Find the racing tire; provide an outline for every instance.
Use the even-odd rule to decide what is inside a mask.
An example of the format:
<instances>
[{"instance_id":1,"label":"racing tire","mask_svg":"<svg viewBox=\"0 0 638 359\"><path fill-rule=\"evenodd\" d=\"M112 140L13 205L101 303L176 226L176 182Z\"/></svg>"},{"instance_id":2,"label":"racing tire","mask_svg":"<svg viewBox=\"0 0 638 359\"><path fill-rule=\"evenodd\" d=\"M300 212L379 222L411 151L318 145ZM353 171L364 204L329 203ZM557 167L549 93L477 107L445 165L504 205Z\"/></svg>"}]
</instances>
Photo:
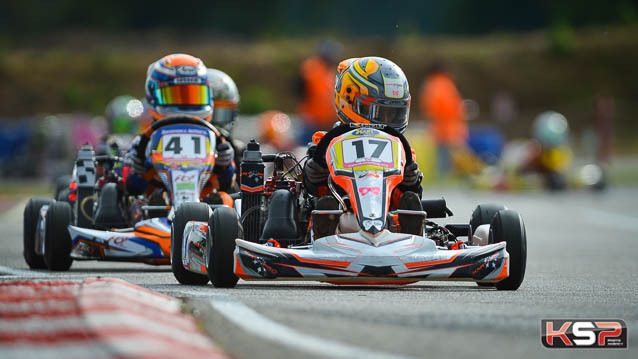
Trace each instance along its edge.
<instances>
[{"instance_id":1,"label":"racing tire","mask_svg":"<svg viewBox=\"0 0 638 359\"><path fill-rule=\"evenodd\" d=\"M41 207L45 205L52 205L55 201L49 198L31 198L26 204L23 215L23 256L30 269L45 269L47 268L42 255L37 254L35 251L35 234Z\"/></svg>"},{"instance_id":2,"label":"racing tire","mask_svg":"<svg viewBox=\"0 0 638 359\"><path fill-rule=\"evenodd\" d=\"M186 223L193 220L197 221L208 222L209 218L209 209L208 204L196 202L188 202L179 206L175 214L171 227L171 242L170 255L172 272L179 283L186 285L206 285L209 280L208 276L204 274L195 273L188 270L183 266L182 261L183 235Z\"/></svg>"},{"instance_id":3,"label":"racing tire","mask_svg":"<svg viewBox=\"0 0 638 359\"><path fill-rule=\"evenodd\" d=\"M239 278L234 274L234 252L236 244L235 239L241 237L241 230L235 210L229 207L218 207L209 220L209 232L211 236L211 241L208 247L208 261L207 265L208 275L213 285L220 288L234 288Z\"/></svg>"},{"instance_id":4,"label":"racing tire","mask_svg":"<svg viewBox=\"0 0 638 359\"><path fill-rule=\"evenodd\" d=\"M479 204L474 210L471 216L470 222L472 233L472 235L478 226L486 224L490 224L492 220L498 211L506 209L506 207L502 205L492 204Z\"/></svg>"},{"instance_id":5,"label":"racing tire","mask_svg":"<svg viewBox=\"0 0 638 359\"><path fill-rule=\"evenodd\" d=\"M506 249L509 254L509 277L493 285L500 290L514 290L518 289L523 281L525 272L527 255L526 236L526 230L522 218L516 211L510 210L502 210L497 212L490 224L490 243L506 242Z\"/></svg>"},{"instance_id":6,"label":"racing tire","mask_svg":"<svg viewBox=\"0 0 638 359\"><path fill-rule=\"evenodd\" d=\"M478 226L486 224L490 224L493 218L498 211L506 209L506 207L502 205L492 204L479 204L474 210L471 217L470 222L471 230L473 235L475 230ZM476 282L478 286L485 287L493 287L495 283Z\"/></svg>"},{"instance_id":7,"label":"racing tire","mask_svg":"<svg viewBox=\"0 0 638 359\"><path fill-rule=\"evenodd\" d=\"M56 202L49 206L46 216L44 247L44 261L48 269L54 271L66 271L71 267L73 260L70 256L72 243L68 228L72 220L72 210L70 205L66 202Z\"/></svg>"}]
</instances>

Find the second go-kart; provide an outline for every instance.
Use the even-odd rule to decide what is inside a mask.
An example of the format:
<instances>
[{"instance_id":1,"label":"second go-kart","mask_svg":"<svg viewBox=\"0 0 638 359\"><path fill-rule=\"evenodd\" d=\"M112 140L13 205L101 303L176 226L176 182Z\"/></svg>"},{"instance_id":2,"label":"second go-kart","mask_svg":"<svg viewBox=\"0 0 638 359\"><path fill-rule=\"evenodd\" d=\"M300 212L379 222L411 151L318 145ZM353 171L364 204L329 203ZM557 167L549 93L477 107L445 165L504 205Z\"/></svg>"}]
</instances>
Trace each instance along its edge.
<instances>
[{"instance_id":1,"label":"second go-kart","mask_svg":"<svg viewBox=\"0 0 638 359\"><path fill-rule=\"evenodd\" d=\"M307 280L343 284L403 284L434 280L471 281L505 290L516 290L523 280L526 262L526 234L522 219L515 211L492 205L479 205L473 213L471 223L441 226L430 220L452 215L443 199L422 201L423 211L392 209L391 193L402 180L404 165L412 160L410 146L403 136L391 128L357 127L342 125L329 131L319 143L313 155L313 159L329 168L329 191L340 203L340 209L323 210L314 208L315 199L304 192L300 176L296 175L299 163L286 166L285 162L291 158L290 154L262 155L256 142L249 143L241 165L241 200L233 208L219 207L206 222L183 215L184 229L180 262L184 269L200 274L207 273L213 284L219 287L234 287L239 278L246 280ZM316 238L312 223L321 216L338 216L339 222L336 233ZM403 233L394 218L401 216L417 216L423 225L419 234ZM275 161L273 175L264 183L264 161ZM200 206L203 213L205 207L193 203L192 210ZM173 232L179 229L174 221Z\"/></svg>"},{"instance_id":2,"label":"second go-kart","mask_svg":"<svg viewBox=\"0 0 638 359\"><path fill-rule=\"evenodd\" d=\"M171 227L169 219L173 208L185 202L198 202L201 188L211 174L215 159L216 129L208 122L186 116L174 116L155 122L142 137L150 150L151 173L157 182L157 186L164 188L168 202L163 198L160 191L148 201L135 200L138 206L131 205L124 195L122 175L113 169L122 159L114 155L95 156L91 146L85 146L79 151L72 183L73 206L67 202L44 198L33 198L27 203L24 213L24 257L31 268L47 268L51 270L68 270L74 260L133 261L151 264L170 264L170 243ZM102 177L96 178L96 163L103 167ZM135 207L138 211L134 214L131 209Z\"/></svg>"}]
</instances>

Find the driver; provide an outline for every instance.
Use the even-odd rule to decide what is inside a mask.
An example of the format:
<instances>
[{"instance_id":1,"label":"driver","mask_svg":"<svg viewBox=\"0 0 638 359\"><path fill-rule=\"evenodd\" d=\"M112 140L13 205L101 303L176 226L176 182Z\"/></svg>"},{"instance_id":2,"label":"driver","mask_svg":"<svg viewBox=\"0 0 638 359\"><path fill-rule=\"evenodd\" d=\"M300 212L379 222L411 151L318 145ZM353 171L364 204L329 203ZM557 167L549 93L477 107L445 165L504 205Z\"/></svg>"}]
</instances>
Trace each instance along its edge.
<instances>
[{"instance_id":1,"label":"driver","mask_svg":"<svg viewBox=\"0 0 638 359\"><path fill-rule=\"evenodd\" d=\"M146 84L146 98L153 121L158 121L170 115L184 115L196 117L210 122L213 114L213 95L210 89L206 67L201 60L190 55L184 54L172 54L164 57L150 65L147 71ZM125 157L125 164L130 168L130 172L126 179L126 186L129 194L151 197L156 188L162 188L162 184L151 165L147 145L148 141L142 140L142 135L137 135L133 141ZM217 155L212 174L203 188L200 195L205 202L214 203L222 203L232 205L232 201L228 195L222 191L227 190L233 186L235 179L234 151L232 145L216 131L217 143L216 149Z\"/></svg>"},{"instance_id":2,"label":"driver","mask_svg":"<svg viewBox=\"0 0 638 359\"><path fill-rule=\"evenodd\" d=\"M335 90L335 105L339 122L346 124L354 123L388 125L403 134L407 128L411 98L407 79L400 67L385 58L377 57L364 57L344 60L338 65ZM415 160L414 161L404 167L404 179L395 189L392 195L392 203L395 208L422 211L420 200L422 190L421 185L422 175ZM339 209L338 202L334 197L328 195L327 181L330 171L311 158L306 163L304 170L304 183L309 193L320 197L316 206L318 210ZM338 224L338 218L326 215L318 217L312 227L318 237L333 234ZM420 235L422 231L422 218L414 215L399 215L398 220L401 232ZM313 140L321 138L325 133L317 133L313 136ZM416 154L411 153L413 160Z\"/></svg>"},{"instance_id":3,"label":"driver","mask_svg":"<svg viewBox=\"0 0 638 359\"><path fill-rule=\"evenodd\" d=\"M224 138L232 145L235 155L235 165L239 165L241 161L241 156L246 144L232 136L237 117L240 98L239 92L237 86L231 77L221 70L208 68L207 72L209 84L214 96L214 109L211 122L219 131Z\"/></svg>"}]
</instances>

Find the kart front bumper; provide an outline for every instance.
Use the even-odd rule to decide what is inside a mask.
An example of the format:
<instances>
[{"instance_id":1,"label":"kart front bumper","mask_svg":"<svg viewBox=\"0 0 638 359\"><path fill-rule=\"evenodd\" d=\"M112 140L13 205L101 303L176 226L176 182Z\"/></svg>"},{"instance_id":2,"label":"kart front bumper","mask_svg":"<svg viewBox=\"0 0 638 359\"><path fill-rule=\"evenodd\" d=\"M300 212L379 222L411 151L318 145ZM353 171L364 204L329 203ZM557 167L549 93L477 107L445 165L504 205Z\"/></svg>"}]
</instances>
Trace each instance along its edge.
<instances>
[{"instance_id":1,"label":"kart front bumper","mask_svg":"<svg viewBox=\"0 0 638 359\"><path fill-rule=\"evenodd\" d=\"M293 248L280 248L268 246L237 239L236 243L234 269L236 275L245 280L304 280L328 282L340 284L405 284L421 281L443 280L464 281L499 282L509 276L509 255L506 250L506 242L458 250L438 249L433 241L424 237L393 233L387 233L386 237L374 244L368 241L359 233L328 236L315 241L313 245Z\"/></svg>"}]
</instances>

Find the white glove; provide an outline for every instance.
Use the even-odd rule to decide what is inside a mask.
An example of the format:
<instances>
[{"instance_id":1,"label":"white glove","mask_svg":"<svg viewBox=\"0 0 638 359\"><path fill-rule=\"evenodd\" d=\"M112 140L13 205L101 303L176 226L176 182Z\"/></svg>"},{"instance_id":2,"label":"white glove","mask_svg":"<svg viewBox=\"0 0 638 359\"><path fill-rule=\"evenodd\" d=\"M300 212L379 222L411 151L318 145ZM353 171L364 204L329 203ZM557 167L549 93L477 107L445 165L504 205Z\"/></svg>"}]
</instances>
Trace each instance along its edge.
<instances>
[{"instance_id":1,"label":"white glove","mask_svg":"<svg viewBox=\"0 0 638 359\"><path fill-rule=\"evenodd\" d=\"M223 142L218 144L216 148L217 152L216 165L223 167L226 167L230 165L234 158L234 151L232 147L229 142Z\"/></svg>"}]
</instances>

